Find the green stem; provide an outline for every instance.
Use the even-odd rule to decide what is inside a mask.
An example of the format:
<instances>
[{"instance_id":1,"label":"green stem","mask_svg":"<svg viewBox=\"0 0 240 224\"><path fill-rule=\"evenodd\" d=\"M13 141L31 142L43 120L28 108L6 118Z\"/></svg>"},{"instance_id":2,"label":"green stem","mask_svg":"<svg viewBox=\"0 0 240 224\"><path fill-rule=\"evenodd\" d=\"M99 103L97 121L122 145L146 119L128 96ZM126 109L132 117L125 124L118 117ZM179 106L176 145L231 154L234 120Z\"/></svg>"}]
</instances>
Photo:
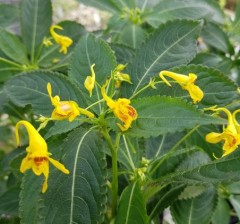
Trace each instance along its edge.
<instances>
[{"instance_id":1,"label":"green stem","mask_svg":"<svg viewBox=\"0 0 240 224\"><path fill-rule=\"evenodd\" d=\"M161 166L164 161L170 157L173 152L177 149L179 145L189 137L199 126L198 124L196 127L195 127L179 140L167 153L159 162L151 171L150 174L151 175Z\"/></svg>"},{"instance_id":2,"label":"green stem","mask_svg":"<svg viewBox=\"0 0 240 224\"><path fill-rule=\"evenodd\" d=\"M105 101L106 100L103 99L99 100L95 102L86 108L85 109L87 110L92 107L100 103Z\"/></svg>"},{"instance_id":3,"label":"green stem","mask_svg":"<svg viewBox=\"0 0 240 224\"><path fill-rule=\"evenodd\" d=\"M112 189L112 217L115 217L117 212L117 208L118 192L118 171L117 154L119 145L121 134L122 133L118 133L115 140L114 145L111 138L106 128L102 131L103 136L107 142L108 145L111 151L112 157L112 181L111 185Z\"/></svg>"}]
</instances>

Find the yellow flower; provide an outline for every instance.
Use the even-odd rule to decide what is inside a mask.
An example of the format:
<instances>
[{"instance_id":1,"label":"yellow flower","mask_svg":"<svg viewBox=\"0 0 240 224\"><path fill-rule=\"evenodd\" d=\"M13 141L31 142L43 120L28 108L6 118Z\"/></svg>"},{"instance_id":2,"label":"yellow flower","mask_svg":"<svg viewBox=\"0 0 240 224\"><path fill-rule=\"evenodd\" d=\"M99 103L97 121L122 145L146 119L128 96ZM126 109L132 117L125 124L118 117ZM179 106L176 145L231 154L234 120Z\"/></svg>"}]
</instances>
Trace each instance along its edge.
<instances>
[{"instance_id":1,"label":"yellow flower","mask_svg":"<svg viewBox=\"0 0 240 224\"><path fill-rule=\"evenodd\" d=\"M94 116L94 114L85 109L79 107L77 103L74 101L60 101L60 97L57 95L53 97L52 96L52 90L51 85L49 82L47 85L47 90L52 103L52 104L55 108L52 113L51 117L56 120L62 120L67 119L71 122L72 121L78 116L80 116L80 114L83 114L89 117L89 118L93 118Z\"/></svg>"},{"instance_id":2,"label":"yellow flower","mask_svg":"<svg viewBox=\"0 0 240 224\"><path fill-rule=\"evenodd\" d=\"M16 125L16 140L18 147L20 143L18 131L19 127L22 125L27 129L29 137L29 145L26 149L27 155L22 161L20 168L20 172L24 173L27 169L32 169L33 173L38 176L42 174L46 177L45 178L42 189L42 193L46 192L48 185L47 183L49 175L49 162L51 162L55 167L61 171L66 174L69 174L69 170L65 168L65 166L56 160L50 158L51 153L48 152L48 148L46 142L33 126L27 121L21 120Z\"/></svg>"},{"instance_id":3,"label":"yellow flower","mask_svg":"<svg viewBox=\"0 0 240 224\"><path fill-rule=\"evenodd\" d=\"M231 153L237 148L240 143L240 135L237 128L235 119L229 110L225 108L219 108L215 109L213 108L210 110L217 111L223 111L227 114L228 118L228 124L226 128L224 128L222 133L210 132L212 133L207 134L205 138L207 142L215 144L221 141L224 141L223 150L224 152L222 156L223 157Z\"/></svg>"},{"instance_id":4,"label":"yellow flower","mask_svg":"<svg viewBox=\"0 0 240 224\"><path fill-rule=\"evenodd\" d=\"M108 106L113 112L116 117L121 120L124 124L123 127L121 124L117 123L118 127L123 131L124 131L128 130L131 125L132 121L136 120L138 116L137 111L129 104L131 103L129 99L124 98L120 98L115 101L111 99L111 98L107 96L105 89L108 83L108 79L104 86L102 86L101 91L102 95L106 102Z\"/></svg>"},{"instance_id":5,"label":"yellow flower","mask_svg":"<svg viewBox=\"0 0 240 224\"><path fill-rule=\"evenodd\" d=\"M94 63L91 67L91 76L87 76L87 77L84 83L85 88L89 91L90 95L91 98L92 95L92 90L94 89L95 83L95 73L93 67L94 69L95 64Z\"/></svg>"},{"instance_id":6,"label":"yellow flower","mask_svg":"<svg viewBox=\"0 0 240 224\"><path fill-rule=\"evenodd\" d=\"M170 77L171 78L175 80L182 88L183 89L188 91L194 103L201 101L204 95L203 91L196 85L193 83L196 81L197 77L195 74L191 73L189 73L189 76L175 73L174 72L166 71L161 71L159 74L160 78L169 86L171 87L171 84L166 80L164 76Z\"/></svg>"},{"instance_id":7,"label":"yellow flower","mask_svg":"<svg viewBox=\"0 0 240 224\"><path fill-rule=\"evenodd\" d=\"M132 84L130 76L128 74L122 73L122 69L123 71L127 65L120 64L118 65L117 66L113 72L114 78L115 81L116 79L115 86L116 88L120 88L121 84L121 82L123 82L124 81L129 83Z\"/></svg>"},{"instance_id":8,"label":"yellow flower","mask_svg":"<svg viewBox=\"0 0 240 224\"><path fill-rule=\"evenodd\" d=\"M50 27L50 32L53 38L56 42L56 43L60 45L61 47L59 51L61 53L62 51L65 55L67 53L67 49L72 43L73 42L72 39L66 36L60 35L55 32L54 29L58 29L63 30L62 26L54 25Z\"/></svg>"}]
</instances>

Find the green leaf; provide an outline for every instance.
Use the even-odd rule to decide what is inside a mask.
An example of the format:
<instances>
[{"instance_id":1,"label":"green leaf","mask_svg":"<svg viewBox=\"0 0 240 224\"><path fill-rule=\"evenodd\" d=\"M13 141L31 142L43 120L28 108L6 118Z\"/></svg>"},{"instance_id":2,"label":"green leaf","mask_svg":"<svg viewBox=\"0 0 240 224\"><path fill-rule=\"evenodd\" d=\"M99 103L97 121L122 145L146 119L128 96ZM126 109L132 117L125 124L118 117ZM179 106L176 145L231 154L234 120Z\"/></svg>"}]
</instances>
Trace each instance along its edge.
<instances>
[{"instance_id":1,"label":"green leaf","mask_svg":"<svg viewBox=\"0 0 240 224\"><path fill-rule=\"evenodd\" d=\"M239 152L234 152L236 153L233 153L227 157L216 160L189 170L181 171L169 174L156 180L152 181L149 185L154 184L158 185L156 184L162 185L162 183L176 181L180 183L197 184L212 184L227 183L240 180L239 165L240 157Z\"/></svg>"},{"instance_id":2,"label":"green leaf","mask_svg":"<svg viewBox=\"0 0 240 224\"><path fill-rule=\"evenodd\" d=\"M158 194L160 196L158 201L154 207L151 211L150 216L149 214L149 219L152 219L157 216L163 212L165 208L169 207L177 198L182 191L184 190L185 186L186 185L178 185L176 186L171 186L173 187L168 186L160 191Z\"/></svg>"},{"instance_id":3,"label":"green leaf","mask_svg":"<svg viewBox=\"0 0 240 224\"><path fill-rule=\"evenodd\" d=\"M229 224L230 220L230 211L231 213L230 207L227 200L224 199L220 197L218 199L218 203L216 208L213 214L211 221L212 224L220 224L218 223L225 224Z\"/></svg>"},{"instance_id":4,"label":"green leaf","mask_svg":"<svg viewBox=\"0 0 240 224\"><path fill-rule=\"evenodd\" d=\"M8 57L15 61L25 65L29 63L27 57L26 49L24 45L22 44L18 38L18 37L13 34L6 31L2 28L0 28L0 50L4 52Z\"/></svg>"},{"instance_id":5,"label":"green leaf","mask_svg":"<svg viewBox=\"0 0 240 224\"><path fill-rule=\"evenodd\" d=\"M29 170L24 173L24 175L22 179L22 183L21 187L22 189L20 193L20 200L19 205L20 209L19 210L21 221L21 223L28 224L37 223L40 218L39 211L42 209L43 205L41 190L43 182L43 177L42 175L38 177L34 175L32 171L30 170Z\"/></svg>"},{"instance_id":6,"label":"green leaf","mask_svg":"<svg viewBox=\"0 0 240 224\"><path fill-rule=\"evenodd\" d=\"M200 30L201 26L199 22L193 21L187 21L185 20L181 21L177 20L175 21L169 22L160 26L158 30L148 39L136 53L136 56L133 61L130 65L128 70L132 80L133 85L129 86L128 84L126 91L133 93L136 93L143 85L148 83L151 77L156 76L161 70L168 69L175 66L185 64L192 60L196 53L196 38Z\"/></svg>"},{"instance_id":7,"label":"green leaf","mask_svg":"<svg viewBox=\"0 0 240 224\"><path fill-rule=\"evenodd\" d=\"M0 27L3 27L8 30L14 30L18 24L17 24L19 20L19 9L17 5L13 4L0 4Z\"/></svg>"},{"instance_id":8,"label":"green leaf","mask_svg":"<svg viewBox=\"0 0 240 224\"><path fill-rule=\"evenodd\" d=\"M224 21L224 15L217 2L210 0L162 0L156 5L155 5L150 13L146 15L146 21L151 25L154 27L158 27L160 24L165 22L169 20L178 19L191 19L196 20L204 18L210 21L216 22L219 23L223 23Z\"/></svg>"},{"instance_id":9,"label":"green leaf","mask_svg":"<svg viewBox=\"0 0 240 224\"><path fill-rule=\"evenodd\" d=\"M0 207L0 214L3 214L7 216L16 216L18 215L18 211L19 195L20 191L19 187L15 187L15 188L10 189L0 196L0 202L1 200Z\"/></svg>"},{"instance_id":10,"label":"green leaf","mask_svg":"<svg viewBox=\"0 0 240 224\"><path fill-rule=\"evenodd\" d=\"M52 86L53 96L58 95L62 101L67 100L72 100L77 102L80 107L84 107L84 100L80 91L67 77L57 73L45 71L33 71L31 72L22 74L14 77L5 84L4 90L11 100L17 105L23 107L29 104L32 106L36 113L46 116L50 116L53 109L50 99L48 95L46 87L48 82L50 82Z\"/></svg>"},{"instance_id":11,"label":"green leaf","mask_svg":"<svg viewBox=\"0 0 240 224\"><path fill-rule=\"evenodd\" d=\"M201 52L203 53L198 53L194 59L192 60L190 64L199 64L217 69L224 73L229 74L232 67L232 63L231 59L228 58L223 56L212 53L208 53L204 52L205 53Z\"/></svg>"},{"instance_id":12,"label":"green leaf","mask_svg":"<svg viewBox=\"0 0 240 224\"><path fill-rule=\"evenodd\" d=\"M28 52L31 56L31 62L34 62L33 58L34 59L37 53L37 51L38 47L42 44L43 38L49 33L49 29L52 22L52 12L51 1L49 0L22 0L21 5L21 21L22 35L23 41L25 45L27 48Z\"/></svg>"},{"instance_id":13,"label":"green leaf","mask_svg":"<svg viewBox=\"0 0 240 224\"><path fill-rule=\"evenodd\" d=\"M94 70L96 75L96 80L101 86L105 83L107 78L109 77L116 66L116 59L111 49L107 43L91 34L85 35L87 36L82 37L79 43L74 50L69 67L69 76L75 80L84 94L84 96L89 103L97 101L102 99L101 95L100 90L96 85L92 93L92 97L89 96L89 93L84 86L84 82L87 76L91 75L90 69L91 65L95 64ZM98 108L99 111L102 108Z\"/></svg>"},{"instance_id":14,"label":"green leaf","mask_svg":"<svg viewBox=\"0 0 240 224\"><path fill-rule=\"evenodd\" d=\"M116 40L113 42L116 42L120 44L124 44L128 46L128 47L132 47L134 49L139 48L143 42L144 42L146 37L146 33L144 29L137 25L129 23L127 23L123 28L119 34L118 36L117 34Z\"/></svg>"},{"instance_id":15,"label":"green leaf","mask_svg":"<svg viewBox=\"0 0 240 224\"><path fill-rule=\"evenodd\" d=\"M102 1L96 0L77 0L80 2L86 5L98 8L98 9L108 11L113 13L116 12L120 11L121 7L120 8L119 4L115 4L114 0L100 0Z\"/></svg>"},{"instance_id":16,"label":"green leaf","mask_svg":"<svg viewBox=\"0 0 240 224\"><path fill-rule=\"evenodd\" d=\"M204 26L203 27L203 31L202 29L201 35L206 43L211 46L224 53L226 53L233 54L234 52L233 46L232 46L226 33L217 25L213 23L208 23Z\"/></svg>"},{"instance_id":17,"label":"green leaf","mask_svg":"<svg viewBox=\"0 0 240 224\"><path fill-rule=\"evenodd\" d=\"M138 114L137 121L133 122L132 127L128 132L129 134L140 137L145 137L156 136L165 134L170 133L179 132L185 129L189 128L193 128L197 125L201 125L214 123L219 124L223 122L223 119L218 119L203 113L201 110L197 110L195 106L188 104L184 101L176 98L172 98L163 96L156 96L152 97L141 98L132 102L133 107L137 110Z\"/></svg>"},{"instance_id":18,"label":"green leaf","mask_svg":"<svg viewBox=\"0 0 240 224\"><path fill-rule=\"evenodd\" d=\"M236 99L238 99L239 95L237 88L238 88L236 84L225 75L219 71L214 69L205 67L198 65L190 65L188 66L181 66L177 68L172 69L172 71L182 74L194 73L198 76L196 83L203 91L204 93L204 97L200 103L204 105L204 107L216 105L221 106L228 104ZM174 90L171 91L176 93ZM161 94L166 94L165 92Z\"/></svg>"},{"instance_id":19,"label":"green leaf","mask_svg":"<svg viewBox=\"0 0 240 224\"><path fill-rule=\"evenodd\" d=\"M176 201L171 207L171 213L176 223L177 224L187 223L191 224L208 224L212 215L213 212L216 206L217 200L217 195L215 190L213 187L209 187L206 191L197 197L192 199L186 200Z\"/></svg>"},{"instance_id":20,"label":"green leaf","mask_svg":"<svg viewBox=\"0 0 240 224\"><path fill-rule=\"evenodd\" d=\"M147 217L145 205L143 196L139 187L138 182L134 182L125 189L122 194L120 199L118 211L115 223L118 224L146 224L147 222Z\"/></svg>"},{"instance_id":21,"label":"green leaf","mask_svg":"<svg viewBox=\"0 0 240 224\"><path fill-rule=\"evenodd\" d=\"M71 122L70 122L67 120L60 120L58 121L54 121L54 122L53 126L49 129L44 137L45 138L47 139L48 138L54 135L56 135L69 132L71 130L79 126L80 124L81 126L81 122L80 122L76 120L75 120Z\"/></svg>"},{"instance_id":22,"label":"green leaf","mask_svg":"<svg viewBox=\"0 0 240 224\"><path fill-rule=\"evenodd\" d=\"M61 145L65 152L62 162L70 171L69 175L64 174L57 170L54 170L49 178L49 187L43 198L44 206L41 211L41 213L43 223L47 223L50 219L52 223L102 223L103 219L103 214L106 204L106 184L104 167L105 169L105 160L100 147L98 134L92 131L80 129L77 129L71 133L63 145Z\"/></svg>"}]
</instances>

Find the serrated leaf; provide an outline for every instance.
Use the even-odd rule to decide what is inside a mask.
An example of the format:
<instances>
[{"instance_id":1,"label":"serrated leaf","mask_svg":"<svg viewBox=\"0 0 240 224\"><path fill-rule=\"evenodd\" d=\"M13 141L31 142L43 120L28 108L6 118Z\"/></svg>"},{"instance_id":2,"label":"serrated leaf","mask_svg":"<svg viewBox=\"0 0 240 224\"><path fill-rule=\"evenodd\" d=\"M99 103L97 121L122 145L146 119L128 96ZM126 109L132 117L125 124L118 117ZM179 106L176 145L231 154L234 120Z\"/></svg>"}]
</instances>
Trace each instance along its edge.
<instances>
[{"instance_id":1,"label":"serrated leaf","mask_svg":"<svg viewBox=\"0 0 240 224\"><path fill-rule=\"evenodd\" d=\"M53 109L50 99L48 95L46 87L48 82L50 82L52 86L53 96L59 95L61 100L72 100L77 102L80 107L84 107L84 100L80 91L67 77L57 73L45 71L34 71L22 74L14 77L5 84L4 90L11 100L17 105L23 107L29 104L32 106L35 112L46 116L50 116Z\"/></svg>"},{"instance_id":2,"label":"serrated leaf","mask_svg":"<svg viewBox=\"0 0 240 224\"><path fill-rule=\"evenodd\" d=\"M203 113L201 110L197 110L195 106L188 104L184 101L176 98L172 98L163 96L155 96L151 97L147 97L138 99L132 102L133 107L137 110L138 114L137 120L133 122L132 127L128 132L130 135L148 138L146 137L162 135L169 133L179 132L185 129L189 128L193 128L197 125L211 124L214 123L219 124L223 122L223 119L218 119Z\"/></svg>"},{"instance_id":3,"label":"serrated leaf","mask_svg":"<svg viewBox=\"0 0 240 224\"><path fill-rule=\"evenodd\" d=\"M134 182L125 189L122 194L120 199L118 211L115 222L117 224L146 224L147 222L147 217L145 205L143 196L139 187L138 182Z\"/></svg>"},{"instance_id":4,"label":"serrated leaf","mask_svg":"<svg viewBox=\"0 0 240 224\"><path fill-rule=\"evenodd\" d=\"M90 69L91 65L95 64L94 70L96 75L96 81L101 85L103 85L108 77L111 75L111 71L113 71L116 66L116 59L111 49L107 43L91 34L89 34L83 37L82 37L79 43L74 50L70 63L69 68L69 76L75 80L78 84L88 102L94 102L103 98L101 96L100 90L96 85L93 90L91 99L89 93L84 86L84 82L87 76L91 75ZM99 111L102 108L98 108Z\"/></svg>"},{"instance_id":5,"label":"serrated leaf","mask_svg":"<svg viewBox=\"0 0 240 224\"><path fill-rule=\"evenodd\" d=\"M116 5L113 0L100 0L102 1L96 0L79 0L77 1L81 2L86 5L98 8L98 9L108 11L113 13L116 12L120 11L121 8L119 8L118 4Z\"/></svg>"},{"instance_id":6,"label":"serrated leaf","mask_svg":"<svg viewBox=\"0 0 240 224\"><path fill-rule=\"evenodd\" d=\"M217 201L217 195L215 190L213 187L209 187L206 191L197 197L193 199L177 201L171 206L171 213L176 223L177 224L187 223L191 224L208 224L216 205Z\"/></svg>"},{"instance_id":7,"label":"serrated leaf","mask_svg":"<svg viewBox=\"0 0 240 224\"><path fill-rule=\"evenodd\" d=\"M23 41L26 47L27 47L28 53L30 53L32 63L34 60L36 52L37 54L37 49L42 43L44 37L47 36L48 32L49 32L49 28L52 22L52 12L51 1L49 0L22 0L21 5L21 21L22 35Z\"/></svg>"},{"instance_id":8,"label":"serrated leaf","mask_svg":"<svg viewBox=\"0 0 240 224\"><path fill-rule=\"evenodd\" d=\"M154 6L152 10L146 17L146 21L150 24L155 27L158 27L160 24L169 20L178 19L191 19L195 20L204 18L211 21L219 23L223 23L224 21L224 16L222 11L217 3L213 1L209 0L161 0L158 4Z\"/></svg>"},{"instance_id":9,"label":"serrated leaf","mask_svg":"<svg viewBox=\"0 0 240 224\"><path fill-rule=\"evenodd\" d=\"M180 183L197 184L212 184L227 183L240 180L239 166L240 164L239 159L240 157L239 152L234 152L236 153L233 153L227 157L207 163L208 164L201 165L193 169L178 172L172 173L170 174L153 181L148 185L150 186L155 184L163 185L161 184L170 181L176 181Z\"/></svg>"},{"instance_id":10,"label":"serrated leaf","mask_svg":"<svg viewBox=\"0 0 240 224\"><path fill-rule=\"evenodd\" d=\"M4 30L3 28L0 28L0 50L10 58L15 61L21 64L25 65L29 63L27 58L27 54L25 46L21 43L17 36Z\"/></svg>"},{"instance_id":11,"label":"serrated leaf","mask_svg":"<svg viewBox=\"0 0 240 224\"><path fill-rule=\"evenodd\" d=\"M199 33L201 24L196 21L177 20L175 21L169 22L160 26L158 30L149 38L136 53L136 56L133 61L130 65L128 69L130 75L133 83L133 85L127 87L126 91L133 94L137 92L143 85L148 83L151 77L155 77L161 70L168 69L175 66L185 64L189 62L195 56L196 52L196 38Z\"/></svg>"},{"instance_id":12,"label":"serrated leaf","mask_svg":"<svg viewBox=\"0 0 240 224\"><path fill-rule=\"evenodd\" d=\"M198 53L194 59L189 63L192 64L199 64L217 69L226 74L229 74L232 66L232 62L231 59L228 58L223 56L212 53L208 53L204 52L205 53L201 52L203 53Z\"/></svg>"},{"instance_id":13,"label":"serrated leaf","mask_svg":"<svg viewBox=\"0 0 240 224\"><path fill-rule=\"evenodd\" d=\"M34 175L32 171L29 170L24 173L22 180L21 190L20 195L19 210L21 221L21 223L27 224L38 223L39 217L40 219L39 212L43 205L41 190L43 181L43 176L37 177Z\"/></svg>"},{"instance_id":14,"label":"serrated leaf","mask_svg":"<svg viewBox=\"0 0 240 224\"><path fill-rule=\"evenodd\" d=\"M200 65L191 65L187 66L181 66L178 68L173 69L173 71L182 74L194 73L198 76L196 83L202 89L204 93L204 97L200 103L204 105L204 107L216 105L221 106L228 104L233 101L239 97L239 94L237 90L237 85L224 74L217 70L210 68L204 67Z\"/></svg>"},{"instance_id":15,"label":"serrated leaf","mask_svg":"<svg viewBox=\"0 0 240 224\"><path fill-rule=\"evenodd\" d=\"M197 85L201 88L204 93L203 99L198 103L200 107L206 108L215 105L224 106L235 100L239 98L238 88L236 84L227 76L218 70L200 65L189 65L187 66L183 65L178 67L172 68L171 71L181 74L187 75L190 73L194 73L197 75L197 79L195 83ZM166 95L179 98L190 98L188 91L182 89L179 84L173 84L171 88L164 83L160 83L162 84L157 85L157 89L148 89L137 96L137 97L146 96L150 96L159 94L162 95ZM192 99L189 100L192 102Z\"/></svg>"},{"instance_id":16,"label":"serrated leaf","mask_svg":"<svg viewBox=\"0 0 240 224\"><path fill-rule=\"evenodd\" d=\"M233 54L234 52L233 46L232 46L228 37L226 33L217 25L213 23L207 23L203 28L201 34L201 35L206 43L211 46L224 53L226 53Z\"/></svg>"},{"instance_id":17,"label":"serrated leaf","mask_svg":"<svg viewBox=\"0 0 240 224\"><path fill-rule=\"evenodd\" d=\"M197 197L198 196L203 193L206 189L206 186L202 185L188 185L184 190L178 197L179 200L185 200Z\"/></svg>"},{"instance_id":18,"label":"serrated leaf","mask_svg":"<svg viewBox=\"0 0 240 224\"><path fill-rule=\"evenodd\" d=\"M49 179L49 187L43 198L44 202L44 206L41 211L42 219L43 217L43 224L50 220L53 223L102 223L103 219L103 212L106 206L105 195L106 190L104 169L105 163L104 158L99 145L99 139L96 132L82 129L77 129L71 133L66 141L62 146L66 153L62 161L63 164L70 170L70 174L68 175L61 173L57 170L53 171Z\"/></svg>"}]
</instances>

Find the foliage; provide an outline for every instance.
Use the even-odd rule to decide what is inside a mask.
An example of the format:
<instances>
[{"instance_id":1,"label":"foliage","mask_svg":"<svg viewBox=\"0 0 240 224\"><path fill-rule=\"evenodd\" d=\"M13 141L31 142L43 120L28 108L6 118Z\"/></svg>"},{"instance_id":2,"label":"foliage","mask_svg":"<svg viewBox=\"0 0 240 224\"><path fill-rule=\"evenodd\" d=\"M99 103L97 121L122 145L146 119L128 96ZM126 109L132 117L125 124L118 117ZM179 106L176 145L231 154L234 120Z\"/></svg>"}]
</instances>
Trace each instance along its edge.
<instances>
[{"instance_id":1,"label":"foliage","mask_svg":"<svg viewBox=\"0 0 240 224\"><path fill-rule=\"evenodd\" d=\"M237 1L236 10L231 12L235 19L231 19L220 2L212 0L100 0L77 0L82 3L111 13L106 29L91 33L86 31L82 25L72 21L64 21L52 27L52 8L50 0L21 0L20 4L0 4L0 59L0 131L0 142L5 143L0 145L0 222L9 223L97 223L136 224L158 223L164 220L164 212L168 207L175 223L228 223L231 216L240 217L240 208L239 187L240 179L239 168L240 154L237 148L240 143L240 126L238 122L240 69L239 30L240 2ZM17 123L17 128L22 125L28 130L19 129L20 142L23 147L17 147L8 139L13 139L13 129ZM47 181L48 185L45 194L42 186ZM160 71L166 79L159 75Z\"/></svg>"}]
</instances>

